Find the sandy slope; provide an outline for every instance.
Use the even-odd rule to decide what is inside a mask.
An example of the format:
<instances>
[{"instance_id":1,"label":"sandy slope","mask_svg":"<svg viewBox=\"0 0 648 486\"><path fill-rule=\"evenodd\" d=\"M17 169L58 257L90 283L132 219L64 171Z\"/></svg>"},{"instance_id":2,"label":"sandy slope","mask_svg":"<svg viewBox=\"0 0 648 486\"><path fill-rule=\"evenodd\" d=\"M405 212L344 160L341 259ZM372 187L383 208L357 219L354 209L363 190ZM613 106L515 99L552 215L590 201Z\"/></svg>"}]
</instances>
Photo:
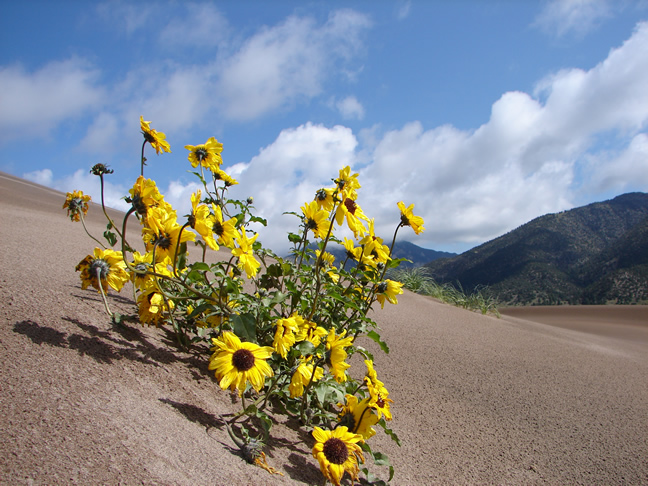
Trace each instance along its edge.
<instances>
[{"instance_id":1,"label":"sandy slope","mask_svg":"<svg viewBox=\"0 0 648 486\"><path fill-rule=\"evenodd\" d=\"M94 247L81 228L65 218L63 194L0 173L0 345L3 377L0 383L0 483L5 484L322 484L316 461L309 454L313 439L282 422L273 428L273 439L267 450L270 463L286 475L278 478L245 463L234 450L217 415L239 410L228 393L221 391L207 369L207 352L182 353L163 330L133 326L114 328L107 319L96 291L82 291L75 265ZM587 319L571 329L539 323L516 316L485 317L406 292L398 306L388 305L374 314L391 349L389 356L376 353L376 368L393 397L394 429L404 444L400 449L379 432L371 446L388 454L397 469L393 484L648 484L648 329L637 325L634 339L621 339L612 321L587 328ZM133 308L128 291L110 298L115 309L127 312ZM90 229L99 234L106 227L98 206L91 207ZM372 467L373 472L384 475L384 468Z\"/></svg>"}]
</instances>

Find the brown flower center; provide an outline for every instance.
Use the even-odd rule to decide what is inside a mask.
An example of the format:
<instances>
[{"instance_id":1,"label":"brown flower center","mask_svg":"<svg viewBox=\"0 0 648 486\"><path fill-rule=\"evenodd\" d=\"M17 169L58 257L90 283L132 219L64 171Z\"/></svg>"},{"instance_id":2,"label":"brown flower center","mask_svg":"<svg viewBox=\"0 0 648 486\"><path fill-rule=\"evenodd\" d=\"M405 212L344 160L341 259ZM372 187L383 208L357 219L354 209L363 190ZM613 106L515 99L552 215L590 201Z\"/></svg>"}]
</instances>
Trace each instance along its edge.
<instances>
[{"instance_id":1,"label":"brown flower center","mask_svg":"<svg viewBox=\"0 0 648 486\"><path fill-rule=\"evenodd\" d=\"M348 449L346 445L341 439L337 438L330 438L324 443L323 450L324 453L329 462L339 465L343 464L347 459L349 454Z\"/></svg>"},{"instance_id":2,"label":"brown flower center","mask_svg":"<svg viewBox=\"0 0 648 486\"><path fill-rule=\"evenodd\" d=\"M171 246L172 242L171 238L170 237L167 233L163 233L155 236L153 240L153 244L160 248L164 250L169 250Z\"/></svg>"},{"instance_id":3,"label":"brown flower center","mask_svg":"<svg viewBox=\"0 0 648 486\"><path fill-rule=\"evenodd\" d=\"M237 368L238 371L242 372L250 370L254 366L255 358L252 352L246 349L239 349L234 352L232 358L232 362L233 366Z\"/></svg>"},{"instance_id":4,"label":"brown flower center","mask_svg":"<svg viewBox=\"0 0 648 486\"><path fill-rule=\"evenodd\" d=\"M348 212L354 215L357 207L356 202L349 198L345 198L344 204L347 208Z\"/></svg>"},{"instance_id":5,"label":"brown flower center","mask_svg":"<svg viewBox=\"0 0 648 486\"><path fill-rule=\"evenodd\" d=\"M224 234L224 229L223 224L217 221L213 224L212 231L212 232L216 234L220 237Z\"/></svg>"},{"instance_id":6,"label":"brown flower center","mask_svg":"<svg viewBox=\"0 0 648 486\"><path fill-rule=\"evenodd\" d=\"M195 155L197 160L202 162L204 160L208 157L208 151L203 147L199 147L201 148L197 148L194 152Z\"/></svg>"}]
</instances>

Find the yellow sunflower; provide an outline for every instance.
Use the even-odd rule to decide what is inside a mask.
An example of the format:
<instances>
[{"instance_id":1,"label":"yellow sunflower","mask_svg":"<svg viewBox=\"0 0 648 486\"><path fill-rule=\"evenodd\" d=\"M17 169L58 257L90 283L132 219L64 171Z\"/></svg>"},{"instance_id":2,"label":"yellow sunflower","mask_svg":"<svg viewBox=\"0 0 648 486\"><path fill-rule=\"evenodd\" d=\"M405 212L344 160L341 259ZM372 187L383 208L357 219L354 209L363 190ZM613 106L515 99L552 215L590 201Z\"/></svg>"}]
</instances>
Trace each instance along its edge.
<instances>
[{"instance_id":1,"label":"yellow sunflower","mask_svg":"<svg viewBox=\"0 0 648 486\"><path fill-rule=\"evenodd\" d=\"M299 329L298 324L293 316L279 319L275 322L276 329L273 344L274 349L281 357L285 359L288 353L296 341L296 333Z\"/></svg>"},{"instance_id":2,"label":"yellow sunflower","mask_svg":"<svg viewBox=\"0 0 648 486\"><path fill-rule=\"evenodd\" d=\"M296 342L307 341L311 342L316 347L320 345L321 341L328 333L323 327L318 326L315 322L304 319L299 316L296 319L299 327L296 338Z\"/></svg>"},{"instance_id":3,"label":"yellow sunflower","mask_svg":"<svg viewBox=\"0 0 648 486\"><path fill-rule=\"evenodd\" d=\"M385 387L382 381L378 380L376 371L374 369L372 360L364 360L368 370L364 380L370 394L368 405L377 412L378 418L385 416L386 420L392 420L392 415L390 409L390 404L394 401L388 398L389 393Z\"/></svg>"},{"instance_id":4,"label":"yellow sunflower","mask_svg":"<svg viewBox=\"0 0 648 486\"><path fill-rule=\"evenodd\" d=\"M155 247L156 261L159 262L166 258L175 259L175 253L178 246L178 242L194 241L196 236L193 232L182 228L177 222L175 212L170 212L158 207L153 207L147 213L147 224L142 231L142 237L148 251L152 251Z\"/></svg>"},{"instance_id":5,"label":"yellow sunflower","mask_svg":"<svg viewBox=\"0 0 648 486\"><path fill-rule=\"evenodd\" d=\"M154 180L150 179L146 179L140 175L133 186L129 191L130 196L129 200L137 213L142 216L146 216L148 209L150 208L168 204L164 202L163 196L159 191Z\"/></svg>"},{"instance_id":6,"label":"yellow sunflower","mask_svg":"<svg viewBox=\"0 0 648 486\"><path fill-rule=\"evenodd\" d=\"M313 457L318 460L322 472L326 479L330 480L335 486L339 486L344 473L347 472L353 481L357 480L359 471L358 461L364 464L364 458L361 448L357 443L363 439L360 435L349 432L347 427L340 426L331 431L325 430L315 426L312 434L316 441L312 451Z\"/></svg>"},{"instance_id":7,"label":"yellow sunflower","mask_svg":"<svg viewBox=\"0 0 648 486\"><path fill-rule=\"evenodd\" d=\"M142 133L146 142L147 142L155 149L157 154L159 155L161 151L171 153L170 146L166 140L165 134L161 132L158 132L154 129L150 128L150 121L144 121L141 115L140 120Z\"/></svg>"},{"instance_id":8,"label":"yellow sunflower","mask_svg":"<svg viewBox=\"0 0 648 486\"><path fill-rule=\"evenodd\" d=\"M314 370L314 365L310 362L312 358L310 357L302 360L296 370L293 374L289 388L291 398L301 397L304 390L304 386L312 381L315 382L323 377L323 369L319 367Z\"/></svg>"},{"instance_id":9,"label":"yellow sunflower","mask_svg":"<svg viewBox=\"0 0 648 486\"><path fill-rule=\"evenodd\" d=\"M423 218L419 216L415 216L413 213L414 204L412 204L406 208L404 203L402 201L397 204L401 212L401 226L411 226L414 231L417 235L423 232L426 229L423 227L424 223Z\"/></svg>"},{"instance_id":10,"label":"yellow sunflower","mask_svg":"<svg viewBox=\"0 0 648 486\"><path fill-rule=\"evenodd\" d=\"M386 300L393 304L398 304L397 296L403 293L402 286L403 288L403 283L388 279L377 285L376 295L376 299L380 302L382 308L384 308L385 299Z\"/></svg>"},{"instance_id":11,"label":"yellow sunflower","mask_svg":"<svg viewBox=\"0 0 648 486\"><path fill-rule=\"evenodd\" d=\"M345 338L346 332L344 329L340 335L336 335L334 329L331 329L328 335L326 345L326 363L329 366L334 377L339 384L347 381L346 369L347 369L351 366L345 362L347 355L345 348L351 346L353 341L353 335Z\"/></svg>"},{"instance_id":12,"label":"yellow sunflower","mask_svg":"<svg viewBox=\"0 0 648 486\"><path fill-rule=\"evenodd\" d=\"M348 393L345 397L345 404L337 404L342 408L340 412L340 424L345 426L354 433L361 435L363 440L367 440L376 434L376 431L371 427L379 421L379 416L373 413L370 406L368 397L359 402L357 397Z\"/></svg>"},{"instance_id":13,"label":"yellow sunflower","mask_svg":"<svg viewBox=\"0 0 648 486\"><path fill-rule=\"evenodd\" d=\"M315 200L319 208L328 211L332 211L335 205L335 200L334 196L336 189L332 188L321 188L316 191Z\"/></svg>"},{"instance_id":14,"label":"yellow sunflower","mask_svg":"<svg viewBox=\"0 0 648 486\"><path fill-rule=\"evenodd\" d=\"M82 191L78 190L71 193L69 191L66 195L66 199L62 209L67 209L67 215L70 217L71 221L79 222L82 215L86 216L89 208L88 203L91 199L90 195L85 195Z\"/></svg>"},{"instance_id":15,"label":"yellow sunflower","mask_svg":"<svg viewBox=\"0 0 648 486\"><path fill-rule=\"evenodd\" d=\"M214 180L218 180L223 181L226 187L230 187L234 185L238 185L238 181L236 180L224 171L218 168L212 171Z\"/></svg>"},{"instance_id":16,"label":"yellow sunflower","mask_svg":"<svg viewBox=\"0 0 648 486\"><path fill-rule=\"evenodd\" d=\"M331 223L329 220L329 213L325 210L319 209L317 201L312 201L301 207L303 214L303 220L306 231L312 231L315 237L325 239L330 229Z\"/></svg>"},{"instance_id":17,"label":"yellow sunflower","mask_svg":"<svg viewBox=\"0 0 648 486\"><path fill-rule=\"evenodd\" d=\"M165 320L169 313L175 306L173 300L166 300L163 295L159 292L154 284L146 286L139 295L137 301L139 318L141 323L158 326L160 322Z\"/></svg>"},{"instance_id":18,"label":"yellow sunflower","mask_svg":"<svg viewBox=\"0 0 648 486\"><path fill-rule=\"evenodd\" d=\"M339 177L335 181L339 191L345 196L355 193L356 189L362 188L357 179L359 173L351 174L351 170L350 166L347 166L339 171Z\"/></svg>"},{"instance_id":19,"label":"yellow sunflower","mask_svg":"<svg viewBox=\"0 0 648 486\"><path fill-rule=\"evenodd\" d=\"M367 229L361 220L369 222L369 218L365 215L360 207L352 197L345 197L342 202L338 207L335 214L335 219L337 224L341 226L346 216L347 225L357 239L367 233Z\"/></svg>"},{"instance_id":20,"label":"yellow sunflower","mask_svg":"<svg viewBox=\"0 0 648 486\"><path fill-rule=\"evenodd\" d=\"M224 220L220 206L212 204L213 213L209 219L211 226L211 233L217 235L217 242L231 249L235 247L234 241L239 237L239 233L236 227L237 218L233 217L226 221Z\"/></svg>"},{"instance_id":21,"label":"yellow sunflower","mask_svg":"<svg viewBox=\"0 0 648 486\"><path fill-rule=\"evenodd\" d=\"M268 346L261 347L256 344L248 342L242 342L233 332L225 331L220 338L212 338L213 347L210 349L214 352L210 359L208 370L215 370L215 376L219 380L219 384L223 390L229 388L232 390L237 389L240 397L249 382L257 392L263 388L266 376L271 378L274 374L272 369L266 361L273 353L273 348Z\"/></svg>"},{"instance_id":22,"label":"yellow sunflower","mask_svg":"<svg viewBox=\"0 0 648 486\"><path fill-rule=\"evenodd\" d=\"M188 158L193 168L195 168L199 165L211 170L217 170L222 163L221 153L223 148L223 144L217 141L214 137L210 137L206 143L197 146L187 145L185 147L189 152Z\"/></svg>"},{"instance_id":23,"label":"yellow sunflower","mask_svg":"<svg viewBox=\"0 0 648 486\"><path fill-rule=\"evenodd\" d=\"M86 289L90 284L99 291L99 282L101 282L101 287L105 292L108 286L119 292L130 279L121 251L116 251L109 249L103 250L95 247L93 255L88 255L76 266L76 270L81 272L82 289Z\"/></svg>"},{"instance_id":24,"label":"yellow sunflower","mask_svg":"<svg viewBox=\"0 0 648 486\"><path fill-rule=\"evenodd\" d=\"M252 245L258 236L258 232L255 236L248 240L245 230L244 230L238 235L237 239L239 247L232 250L232 255L233 255L239 258L238 266L241 270L245 270L247 277L250 278L254 277L257 273L260 267L260 263L255 259Z\"/></svg>"}]
</instances>

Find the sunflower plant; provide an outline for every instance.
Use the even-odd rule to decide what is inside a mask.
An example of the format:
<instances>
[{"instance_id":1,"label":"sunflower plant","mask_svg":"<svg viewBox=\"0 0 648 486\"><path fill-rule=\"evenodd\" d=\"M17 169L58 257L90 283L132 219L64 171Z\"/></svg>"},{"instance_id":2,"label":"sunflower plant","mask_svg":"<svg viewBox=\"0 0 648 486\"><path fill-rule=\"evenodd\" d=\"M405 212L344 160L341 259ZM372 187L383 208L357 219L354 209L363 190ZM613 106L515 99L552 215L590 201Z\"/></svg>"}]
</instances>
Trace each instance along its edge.
<instances>
[{"instance_id":1,"label":"sunflower plant","mask_svg":"<svg viewBox=\"0 0 648 486\"><path fill-rule=\"evenodd\" d=\"M409 226L418 234L423 231L423 219L413 214L413 205L396 204L401 213L389 247L374 232L374 223L358 204L359 178L348 166L341 169L329 187L321 188L295 213L295 230L287 235L292 246L290 257L281 257L263 246L252 226L268 223L255 215L252 197L244 201L228 198L228 188L239 183L221 169L223 144L212 137L202 144L185 146L191 166L202 187L191 195L191 211L181 219L159 190L155 181L144 177L146 143L159 154L172 151L164 133L152 129L149 122L140 117L142 134L141 173L124 199L131 205L120 226L108 216L103 199L104 177L113 171L98 163L90 171L101 178L102 206L108 222L104 237L108 243L87 256L77 266L84 289L91 286L101 293L107 312L116 323L135 321L147 325L172 326L180 347L204 347L208 370L212 371L220 387L239 397L241 410L223 419L230 435L248 461L280 475L267 464L262 448L269 441L273 415L288 415L312 434L312 453L326 479L338 486L346 473L355 481L362 472L369 481L377 480L364 465L366 456L389 468L389 481L395 472L386 455L373 450L368 443L379 428L400 445L397 435L390 428L392 399L374 367L374 357L364 344L372 339L384 353L390 352L369 312L374 304L397 304L397 296L403 292L401 283L385 277L388 270L398 267L402 260L390 256L399 228ZM133 315L122 316L110 310L106 296L110 288L119 292L130 281L135 305ZM77 191L68 193L64 207L72 221L83 221L90 198ZM143 252L135 251L125 237L131 214L140 222ZM364 370L351 370L350 356L360 354L365 364ZM344 248L344 258L338 262L329 250L334 244ZM354 239L338 236L348 228ZM226 251L210 257L212 251Z\"/></svg>"}]
</instances>

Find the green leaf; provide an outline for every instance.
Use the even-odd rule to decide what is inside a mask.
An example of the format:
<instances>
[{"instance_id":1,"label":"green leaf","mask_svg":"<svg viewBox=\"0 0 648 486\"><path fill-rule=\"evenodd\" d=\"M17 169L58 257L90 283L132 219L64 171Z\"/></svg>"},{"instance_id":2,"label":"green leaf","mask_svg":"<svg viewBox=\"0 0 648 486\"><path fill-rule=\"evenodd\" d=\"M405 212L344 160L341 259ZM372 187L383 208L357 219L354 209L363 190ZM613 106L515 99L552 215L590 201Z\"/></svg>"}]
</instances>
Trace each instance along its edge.
<instances>
[{"instance_id":1,"label":"green leaf","mask_svg":"<svg viewBox=\"0 0 648 486\"><path fill-rule=\"evenodd\" d=\"M401 443L398 437L395 432L394 432L388 427L387 426L384 417L383 417L379 420L378 424L382 427L386 434L390 436L393 441L400 447Z\"/></svg>"},{"instance_id":2,"label":"green leaf","mask_svg":"<svg viewBox=\"0 0 648 486\"><path fill-rule=\"evenodd\" d=\"M115 246L116 242L117 244L117 239L116 235L112 232L108 230L106 230L103 234L107 241L109 242L110 246Z\"/></svg>"},{"instance_id":3,"label":"green leaf","mask_svg":"<svg viewBox=\"0 0 648 486\"><path fill-rule=\"evenodd\" d=\"M264 227L267 226L267 220L263 218L255 216L250 216L250 222L254 222L261 223Z\"/></svg>"},{"instance_id":4,"label":"green leaf","mask_svg":"<svg viewBox=\"0 0 648 486\"><path fill-rule=\"evenodd\" d=\"M256 328L256 321L253 315L248 313L233 316L230 320L235 334L240 338L253 343L257 343Z\"/></svg>"},{"instance_id":5,"label":"green leaf","mask_svg":"<svg viewBox=\"0 0 648 486\"><path fill-rule=\"evenodd\" d=\"M190 269L198 271L209 271L210 269L209 265L203 262L196 262L188 266Z\"/></svg>"},{"instance_id":6,"label":"green leaf","mask_svg":"<svg viewBox=\"0 0 648 486\"><path fill-rule=\"evenodd\" d=\"M315 351L315 346L309 341L303 341L299 343L298 343L294 346L300 353L303 356L310 356L314 355Z\"/></svg>"},{"instance_id":7,"label":"green leaf","mask_svg":"<svg viewBox=\"0 0 648 486\"><path fill-rule=\"evenodd\" d=\"M291 243L299 243L301 240L301 236L297 234L293 233L288 233L288 238Z\"/></svg>"},{"instance_id":8,"label":"green leaf","mask_svg":"<svg viewBox=\"0 0 648 486\"><path fill-rule=\"evenodd\" d=\"M389 348L385 342L381 340L380 336L377 332L372 330L367 333L367 336L376 342L380 347L386 354L389 354Z\"/></svg>"},{"instance_id":9,"label":"green leaf","mask_svg":"<svg viewBox=\"0 0 648 486\"><path fill-rule=\"evenodd\" d=\"M376 465L383 466L391 466L391 464L386 454L384 454L380 452L374 452L373 456L374 462Z\"/></svg>"}]
</instances>

